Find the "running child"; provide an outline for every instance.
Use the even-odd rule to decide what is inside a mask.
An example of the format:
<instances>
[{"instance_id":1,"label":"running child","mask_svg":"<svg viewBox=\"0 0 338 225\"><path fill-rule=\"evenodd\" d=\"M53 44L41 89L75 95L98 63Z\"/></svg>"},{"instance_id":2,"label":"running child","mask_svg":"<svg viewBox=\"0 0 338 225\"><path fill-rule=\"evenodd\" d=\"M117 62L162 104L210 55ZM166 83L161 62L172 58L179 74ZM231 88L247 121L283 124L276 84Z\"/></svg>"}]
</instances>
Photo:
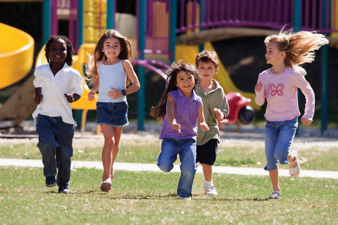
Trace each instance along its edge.
<instances>
[{"instance_id":1,"label":"running child","mask_svg":"<svg viewBox=\"0 0 338 225\"><path fill-rule=\"evenodd\" d=\"M196 169L195 163L196 157L197 118L202 130L206 131L209 129L204 120L202 99L196 95L194 91L199 81L198 73L193 66L185 63L179 64L172 63L171 69L167 73L167 78L168 84L157 106L151 108L151 115L157 119L162 120L163 124L159 138L162 139L161 152L158 158L158 167L165 172L170 172L173 168L178 154L181 162L181 175L179 181L177 190L178 198L182 199L191 200L192 192L192 187Z\"/></svg>"},{"instance_id":2,"label":"running child","mask_svg":"<svg viewBox=\"0 0 338 225\"><path fill-rule=\"evenodd\" d=\"M39 136L39 142L37 145L42 155L42 161L44 166L43 171L45 178L46 176L45 185L48 187L59 186L58 192L67 194L70 192L68 186L69 186L71 166L71 158L73 154L72 142L74 134L74 127L76 124L72 116L72 102L79 100L83 92L82 83L82 78L78 71L70 67L73 61L72 59L73 51L72 45L66 36L51 36L48 40L45 47L45 54L48 64L37 66L34 73L35 77L33 83L35 87L35 96L34 101L37 107L32 115L36 123L36 129ZM57 179L54 178L57 174Z\"/></svg>"},{"instance_id":3,"label":"running child","mask_svg":"<svg viewBox=\"0 0 338 225\"><path fill-rule=\"evenodd\" d=\"M206 195L217 195L217 192L213 183L212 176L212 166L216 160L218 147L218 143L220 143L220 136L218 122L224 119L229 113L229 107L227 99L222 88L219 84L213 77L219 70L219 64L216 52L212 51L203 51L198 53L195 61L200 77L199 85L196 89L196 94L202 98L204 109L203 109L205 120L209 127L208 132L198 128L197 143L197 154L196 163L200 163L203 167L204 181L204 189Z\"/></svg>"},{"instance_id":4,"label":"running child","mask_svg":"<svg viewBox=\"0 0 338 225\"><path fill-rule=\"evenodd\" d=\"M93 54L90 58L87 64L86 73L94 82L94 86L88 95L89 100L92 101L96 92L99 90L99 96L97 100L97 122L100 126L104 137L104 144L102 152L102 160L104 172L102 178L101 190L108 193L112 187L112 181L114 173L113 165L119 150L119 145L123 127L129 124L127 115L128 111L128 105L126 95L136 92L140 88L140 84L131 64L132 51L130 41L116 30L110 29L103 34L97 43ZM128 86L130 80L131 86Z\"/></svg>"},{"instance_id":5,"label":"running child","mask_svg":"<svg viewBox=\"0 0 338 225\"><path fill-rule=\"evenodd\" d=\"M297 88L300 88L306 99L305 110L304 114L301 118L301 122L305 125L310 125L313 119L315 104L315 96L312 88L305 78L306 72L300 65L306 63L310 63L315 59L314 50L318 50L322 45L329 44L324 35L313 32L304 31L296 33L281 30L279 34L269 36L265 39L266 51L265 55L267 63L272 65L272 67L260 73L255 90L256 96L255 100L258 105L263 105L266 97L267 103L265 117L267 121L265 127L265 151L267 163L264 169L269 171L270 177L272 183L273 191L269 198L272 199L281 199L281 190L278 179L278 162L281 164L289 164L289 172L292 179L300 175L300 168L297 151L290 152L290 146L293 141L298 124L298 118L300 114L298 106Z\"/></svg>"}]
</instances>

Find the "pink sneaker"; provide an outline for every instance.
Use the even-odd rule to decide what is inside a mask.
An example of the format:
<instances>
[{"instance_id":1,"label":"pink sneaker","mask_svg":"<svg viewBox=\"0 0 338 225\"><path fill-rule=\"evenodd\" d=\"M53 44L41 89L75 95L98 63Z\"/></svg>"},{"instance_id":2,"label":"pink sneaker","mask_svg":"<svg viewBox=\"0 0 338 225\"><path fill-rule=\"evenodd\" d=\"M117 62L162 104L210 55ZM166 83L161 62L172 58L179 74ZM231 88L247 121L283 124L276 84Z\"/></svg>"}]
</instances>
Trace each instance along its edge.
<instances>
[{"instance_id":1,"label":"pink sneaker","mask_svg":"<svg viewBox=\"0 0 338 225\"><path fill-rule=\"evenodd\" d=\"M106 192L108 192L109 193L112 187L112 183L111 178L107 178L101 185L100 187L101 191Z\"/></svg>"}]
</instances>

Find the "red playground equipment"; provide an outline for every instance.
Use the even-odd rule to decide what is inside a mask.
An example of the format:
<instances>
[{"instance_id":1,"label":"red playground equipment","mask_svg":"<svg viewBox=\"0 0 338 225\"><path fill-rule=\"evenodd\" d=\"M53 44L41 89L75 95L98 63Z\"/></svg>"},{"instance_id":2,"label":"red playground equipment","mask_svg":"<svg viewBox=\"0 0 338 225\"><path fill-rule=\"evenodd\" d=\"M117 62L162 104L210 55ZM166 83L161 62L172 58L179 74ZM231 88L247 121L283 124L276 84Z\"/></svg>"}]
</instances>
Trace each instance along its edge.
<instances>
[{"instance_id":1,"label":"red playground equipment","mask_svg":"<svg viewBox=\"0 0 338 225\"><path fill-rule=\"evenodd\" d=\"M247 125L251 124L254 121L255 117L255 113L252 107L248 105L251 103L251 99L245 97L239 93L235 92L231 92L227 94L226 95L228 102L230 111L228 116L224 119L221 121L219 121L219 127L223 124L233 124L237 122L237 120L240 124Z\"/></svg>"}]
</instances>

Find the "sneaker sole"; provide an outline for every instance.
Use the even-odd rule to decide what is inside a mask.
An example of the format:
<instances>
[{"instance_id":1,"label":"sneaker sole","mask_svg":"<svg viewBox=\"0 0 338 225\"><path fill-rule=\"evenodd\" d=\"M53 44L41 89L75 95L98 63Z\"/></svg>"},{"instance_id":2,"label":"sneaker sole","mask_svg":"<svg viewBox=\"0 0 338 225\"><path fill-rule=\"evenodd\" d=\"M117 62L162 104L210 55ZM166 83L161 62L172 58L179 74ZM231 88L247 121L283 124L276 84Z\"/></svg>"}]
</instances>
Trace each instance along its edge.
<instances>
[{"instance_id":1,"label":"sneaker sole","mask_svg":"<svg viewBox=\"0 0 338 225\"><path fill-rule=\"evenodd\" d=\"M52 187L56 186L56 183L52 184L46 184L46 187Z\"/></svg>"}]
</instances>

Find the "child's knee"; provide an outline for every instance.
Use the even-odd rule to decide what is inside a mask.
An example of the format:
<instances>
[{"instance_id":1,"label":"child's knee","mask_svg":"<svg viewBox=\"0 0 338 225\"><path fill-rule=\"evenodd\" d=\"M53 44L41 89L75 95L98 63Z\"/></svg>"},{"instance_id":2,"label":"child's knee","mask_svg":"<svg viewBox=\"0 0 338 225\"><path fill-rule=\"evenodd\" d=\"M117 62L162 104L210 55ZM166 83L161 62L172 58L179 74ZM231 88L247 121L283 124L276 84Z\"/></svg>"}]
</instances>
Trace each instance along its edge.
<instances>
[{"instance_id":1,"label":"child's knee","mask_svg":"<svg viewBox=\"0 0 338 225\"><path fill-rule=\"evenodd\" d=\"M170 172L172 170L174 166L172 165L165 165L158 163L157 165L161 171L166 172Z\"/></svg>"}]
</instances>

